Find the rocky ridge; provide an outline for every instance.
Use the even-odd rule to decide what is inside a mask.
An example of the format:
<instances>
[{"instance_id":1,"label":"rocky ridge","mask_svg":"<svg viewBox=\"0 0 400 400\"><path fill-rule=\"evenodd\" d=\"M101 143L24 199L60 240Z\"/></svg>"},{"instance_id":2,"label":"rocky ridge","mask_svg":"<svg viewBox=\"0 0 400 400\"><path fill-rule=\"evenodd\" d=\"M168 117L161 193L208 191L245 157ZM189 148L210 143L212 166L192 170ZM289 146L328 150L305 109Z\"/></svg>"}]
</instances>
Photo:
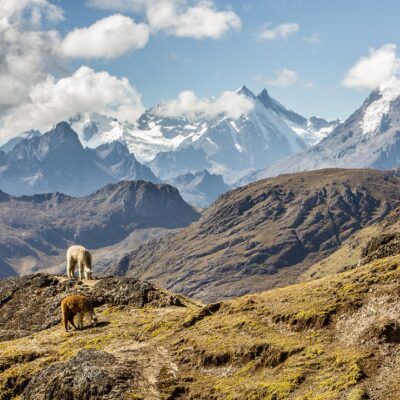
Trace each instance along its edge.
<instances>
[{"instance_id":1,"label":"rocky ridge","mask_svg":"<svg viewBox=\"0 0 400 400\"><path fill-rule=\"evenodd\" d=\"M208 301L214 301L289 284L316 262L323 259L340 247L343 241L362 228L379 221L400 204L399 179L390 173L370 170L350 170L331 169L298 174L291 174L260 181L224 194L205 212L200 220L176 234L149 241L122 258L109 269L110 273L137 277L152 281L171 290Z\"/></svg>"}]
</instances>

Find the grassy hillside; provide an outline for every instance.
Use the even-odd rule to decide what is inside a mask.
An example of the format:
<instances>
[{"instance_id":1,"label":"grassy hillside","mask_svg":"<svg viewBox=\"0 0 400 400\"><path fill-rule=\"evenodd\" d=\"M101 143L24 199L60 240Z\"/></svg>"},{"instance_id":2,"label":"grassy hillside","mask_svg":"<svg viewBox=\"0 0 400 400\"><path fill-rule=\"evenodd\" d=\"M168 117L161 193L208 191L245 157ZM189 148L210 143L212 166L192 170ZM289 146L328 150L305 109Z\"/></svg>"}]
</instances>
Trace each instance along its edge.
<instances>
[{"instance_id":1,"label":"grassy hillside","mask_svg":"<svg viewBox=\"0 0 400 400\"><path fill-rule=\"evenodd\" d=\"M346 240L344 242L337 250L322 260L314 264L299 276L298 281L308 281L308 280L320 278L339 271L347 266L355 265L361 257L362 250L373 237L384 234L400 232L400 208L394 210L381 222L363 228L356 232Z\"/></svg>"},{"instance_id":2,"label":"grassy hillside","mask_svg":"<svg viewBox=\"0 0 400 400\"><path fill-rule=\"evenodd\" d=\"M395 399L399 391L398 375L400 371L400 301L398 295L400 288L400 255L375 261L352 270L320 279L211 305L204 305L181 297L181 304L174 306L161 306L151 302L140 309L131 305L106 303L97 309L102 323L96 328L90 327L78 332L64 333L60 324L15 340L0 342L0 399L20 398L29 399L54 398L70 398L89 399L88 393L95 393L98 399L275 399L323 400L336 399ZM0 316L5 306L0 304Z\"/></svg>"}]
</instances>

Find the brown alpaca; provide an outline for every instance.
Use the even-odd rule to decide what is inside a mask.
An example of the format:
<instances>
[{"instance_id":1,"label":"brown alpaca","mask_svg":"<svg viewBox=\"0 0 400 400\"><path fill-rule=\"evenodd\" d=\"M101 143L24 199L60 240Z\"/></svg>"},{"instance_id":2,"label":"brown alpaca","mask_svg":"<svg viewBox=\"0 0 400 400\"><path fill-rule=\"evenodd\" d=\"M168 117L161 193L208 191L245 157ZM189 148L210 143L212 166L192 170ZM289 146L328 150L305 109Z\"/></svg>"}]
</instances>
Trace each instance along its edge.
<instances>
[{"instance_id":1,"label":"brown alpaca","mask_svg":"<svg viewBox=\"0 0 400 400\"><path fill-rule=\"evenodd\" d=\"M92 279L92 257L90 253L87 249L82 246L78 245L74 245L69 247L67 253L67 274L70 279L74 278L74 274L76 265L79 264L79 279L85 278L86 279Z\"/></svg>"},{"instance_id":2,"label":"brown alpaca","mask_svg":"<svg viewBox=\"0 0 400 400\"><path fill-rule=\"evenodd\" d=\"M80 295L69 295L62 300L61 305L62 321L64 325L66 332L68 332L68 323L70 323L75 330L83 328L83 322L84 314L88 313L90 316L93 324L95 327L98 319L91 304L89 300L86 296ZM78 317L77 328L74 323L74 318L76 314Z\"/></svg>"}]
</instances>

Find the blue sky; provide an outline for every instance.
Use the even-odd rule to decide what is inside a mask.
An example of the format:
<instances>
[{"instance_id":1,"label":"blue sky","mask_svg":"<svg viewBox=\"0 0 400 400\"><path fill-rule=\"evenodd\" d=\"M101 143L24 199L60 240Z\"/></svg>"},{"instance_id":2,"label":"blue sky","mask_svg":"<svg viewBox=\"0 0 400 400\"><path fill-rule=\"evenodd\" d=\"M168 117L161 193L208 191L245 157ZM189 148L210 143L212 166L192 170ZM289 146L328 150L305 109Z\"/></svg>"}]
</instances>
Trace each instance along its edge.
<instances>
[{"instance_id":1,"label":"blue sky","mask_svg":"<svg viewBox=\"0 0 400 400\"><path fill-rule=\"evenodd\" d=\"M206 39L178 38L162 33L153 36L144 48L130 53L113 60L89 62L96 71L104 69L116 75L127 77L142 95L144 106L150 106L162 100L174 98L183 90L190 89L201 97L215 96L225 90L234 90L243 83L256 92L266 86L271 95L287 106L308 117L315 114L328 118L345 118L359 106L368 93L369 89L359 90L349 89L339 85L345 73L361 56L365 56L370 48L378 48L387 43L397 44L399 38L398 17L400 13L400 2L390 1L354 0L350 1L338 0L296 0L242 1L216 1L218 9L231 8L242 20L241 30L229 32L218 40ZM116 12L115 10L101 10L88 6L77 0L66 0L57 2L65 11L65 21L59 24L59 30L66 32L75 27L87 26L99 19ZM270 23L274 26L287 22L299 24L299 30L285 39L257 41L257 36L263 24ZM278 70L289 69L297 72L300 80L315 83L311 89L300 82L286 87L269 86L265 81L273 79ZM126 11L122 12L140 21L141 15Z\"/></svg>"},{"instance_id":2,"label":"blue sky","mask_svg":"<svg viewBox=\"0 0 400 400\"><path fill-rule=\"evenodd\" d=\"M398 17L400 13L400 2L393 0L378 1L366 0L256 0L250 1L222 0L0 0L0 44L3 54L0 61L0 142L31 128L44 131L59 121L80 113L95 111L133 122L145 108L163 101L169 113L175 113L205 110L211 115L231 108L235 116L250 105L232 92L244 83L256 93L266 86L272 96L288 107L307 117L317 115L330 119L337 118L345 119L361 104L370 91L400 72L400 60L396 54L399 38ZM216 96L215 102L203 102L203 98Z\"/></svg>"}]
</instances>

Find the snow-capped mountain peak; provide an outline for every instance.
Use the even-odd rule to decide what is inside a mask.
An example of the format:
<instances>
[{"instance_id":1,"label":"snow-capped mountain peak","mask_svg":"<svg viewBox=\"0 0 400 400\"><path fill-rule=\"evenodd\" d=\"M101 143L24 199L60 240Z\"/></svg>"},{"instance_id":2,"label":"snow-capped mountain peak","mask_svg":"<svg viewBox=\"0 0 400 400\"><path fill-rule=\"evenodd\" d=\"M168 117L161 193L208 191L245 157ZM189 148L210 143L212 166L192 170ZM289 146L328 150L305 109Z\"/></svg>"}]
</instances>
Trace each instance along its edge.
<instances>
[{"instance_id":1,"label":"snow-capped mountain peak","mask_svg":"<svg viewBox=\"0 0 400 400\"><path fill-rule=\"evenodd\" d=\"M381 84L379 88L376 92L373 92L369 99L374 99L366 108L360 124L362 130L364 134L367 134L376 131L381 126L382 120L387 113L389 112L392 102L400 96L400 79L396 77L392 77L391 79Z\"/></svg>"},{"instance_id":2,"label":"snow-capped mountain peak","mask_svg":"<svg viewBox=\"0 0 400 400\"><path fill-rule=\"evenodd\" d=\"M242 95L251 99L256 99L256 95L248 88L247 87L247 86L243 84L240 88L236 90L236 93L240 95Z\"/></svg>"},{"instance_id":3,"label":"snow-capped mountain peak","mask_svg":"<svg viewBox=\"0 0 400 400\"><path fill-rule=\"evenodd\" d=\"M228 183L237 180L240 175L262 167L281 158L301 151L325 137L335 125L321 119L317 123L312 119L307 119L282 105L271 97L265 88L256 96L247 86L243 85L235 92L252 101L253 107L238 118L233 118L227 113L222 112L212 116L192 115L165 116L160 113L160 106L155 106L145 111L133 125L96 113L78 115L70 120L73 128L77 131L82 142L85 146L93 148L116 140L124 142L139 162L148 162L161 179L169 179L177 174L192 173L202 169L207 169L212 173L221 174Z\"/></svg>"}]
</instances>

